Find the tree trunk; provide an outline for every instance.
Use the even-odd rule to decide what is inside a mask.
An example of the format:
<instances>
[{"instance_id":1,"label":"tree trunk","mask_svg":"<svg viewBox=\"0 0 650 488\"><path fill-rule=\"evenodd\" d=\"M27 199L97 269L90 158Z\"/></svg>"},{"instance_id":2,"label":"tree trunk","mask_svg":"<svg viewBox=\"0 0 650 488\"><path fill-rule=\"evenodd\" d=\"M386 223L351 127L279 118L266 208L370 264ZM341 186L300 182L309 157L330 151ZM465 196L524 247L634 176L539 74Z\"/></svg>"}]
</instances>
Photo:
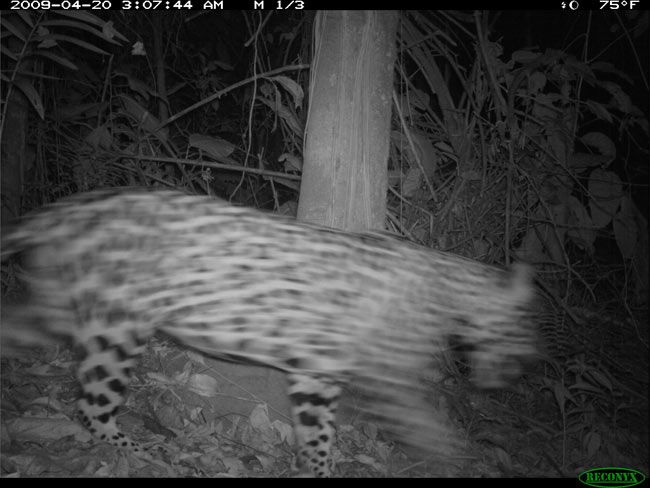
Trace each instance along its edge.
<instances>
[{"instance_id":1,"label":"tree trunk","mask_svg":"<svg viewBox=\"0 0 650 488\"><path fill-rule=\"evenodd\" d=\"M297 219L348 230L384 229L387 182L387 168L397 16L396 11L326 11L317 13L314 31L314 55L311 66L309 114L306 131L303 173Z\"/></svg>"}]
</instances>

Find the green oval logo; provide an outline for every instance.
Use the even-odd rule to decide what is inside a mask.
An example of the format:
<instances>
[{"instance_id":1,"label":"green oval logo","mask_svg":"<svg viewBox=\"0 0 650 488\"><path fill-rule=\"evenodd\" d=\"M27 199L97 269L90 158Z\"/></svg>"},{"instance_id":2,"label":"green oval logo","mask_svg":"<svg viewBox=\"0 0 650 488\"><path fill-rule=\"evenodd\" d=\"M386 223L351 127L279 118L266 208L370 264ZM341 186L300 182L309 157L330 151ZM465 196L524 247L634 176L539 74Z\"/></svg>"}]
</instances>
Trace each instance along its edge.
<instances>
[{"instance_id":1,"label":"green oval logo","mask_svg":"<svg viewBox=\"0 0 650 488\"><path fill-rule=\"evenodd\" d=\"M604 488L622 488L635 486L643 482L646 478L644 474L637 470L625 468L613 467L606 467L604 468L595 468L581 473L578 478L583 484L593 487Z\"/></svg>"}]
</instances>

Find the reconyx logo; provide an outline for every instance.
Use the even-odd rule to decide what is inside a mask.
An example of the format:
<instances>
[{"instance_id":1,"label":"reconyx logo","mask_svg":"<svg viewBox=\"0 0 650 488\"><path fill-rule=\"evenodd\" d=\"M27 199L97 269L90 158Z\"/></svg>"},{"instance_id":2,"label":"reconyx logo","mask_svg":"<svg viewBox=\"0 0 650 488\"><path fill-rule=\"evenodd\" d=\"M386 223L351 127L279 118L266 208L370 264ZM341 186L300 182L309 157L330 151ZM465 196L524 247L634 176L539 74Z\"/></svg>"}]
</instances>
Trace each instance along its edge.
<instances>
[{"instance_id":1,"label":"reconyx logo","mask_svg":"<svg viewBox=\"0 0 650 488\"><path fill-rule=\"evenodd\" d=\"M623 488L635 486L643 482L646 478L644 474L639 471L626 468L608 467L606 468L597 468L586 471L580 474L578 478L582 483L591 487L602 488Z\"/></svg>"}]
</instances>

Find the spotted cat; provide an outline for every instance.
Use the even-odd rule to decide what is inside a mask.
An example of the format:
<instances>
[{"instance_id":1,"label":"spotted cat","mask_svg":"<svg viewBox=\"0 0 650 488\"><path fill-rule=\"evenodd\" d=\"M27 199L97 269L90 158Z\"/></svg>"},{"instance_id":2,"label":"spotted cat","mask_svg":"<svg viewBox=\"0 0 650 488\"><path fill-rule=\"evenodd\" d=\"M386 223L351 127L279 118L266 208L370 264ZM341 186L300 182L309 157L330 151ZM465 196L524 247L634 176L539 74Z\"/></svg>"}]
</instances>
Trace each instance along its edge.
<instances>
[{"instance_id":1,"label":"spotted cat","mask_svg":"<svg viewBox=\"0 0 650 488\"><path fill-rule=\"evenodd\" d=\"M80 419L97 437L114 445L141 451L141 446L118 429L114 416L123 402L129 374L147 339L158 330L212 357L259 363L287 372L299 458L317 476L332 475L331 449L335 431L335 412L342 385L351 382L363 393L364 409L379 419L383 427L410 443L431 450L448 448L452 441L443 440L445 428L431 410L421 378L434 370L434 358L453 336L470 345L474 381L481 387L499 386L518 372L518 359L535 355L535 332L527 317L532 294L530 271L524 264L505 270L380 234L354 234L308 224L209 198L168 191L105 190L75 196L40 210L3 239L3 253L22 252L31 295L28 311L30 326L18 327L5 320L2 340L19 344L39 335L70 336L85 352L77 371L83 394L79 402Z\"/></svg>"}]
</instances>

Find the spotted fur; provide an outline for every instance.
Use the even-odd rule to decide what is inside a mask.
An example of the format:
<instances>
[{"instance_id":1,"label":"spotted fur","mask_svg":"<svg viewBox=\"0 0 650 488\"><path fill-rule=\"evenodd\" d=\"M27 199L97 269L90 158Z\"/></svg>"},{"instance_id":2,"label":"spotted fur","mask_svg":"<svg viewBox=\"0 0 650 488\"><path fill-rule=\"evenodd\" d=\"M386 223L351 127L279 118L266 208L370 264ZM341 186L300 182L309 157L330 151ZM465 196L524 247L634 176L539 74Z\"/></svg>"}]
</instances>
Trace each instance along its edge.
<instances>
[{"instance_id":1,"label":"spotted fur","mask_svg":"<svg viewBox=\"0 0 650 488\"><path fill-rule=\"evenodd\" d=\"M453 335L472 346L472 366L476 383L486 387L500 386L517 371L517 359L535 354L535 335L526 317L532 291L528 269L520 265L509 271L422 247L386 235L352 234L307 224L212 199L166 191L101 191L69 198L36 213L2 241L4 250L23 250L31 296L29 309L32 324L44 324L48 334L71 336L84 352L77 374L84 393L79 402L80 417L87 428L102 440L138 451L142 448L118 429L115 420L116 410L123 402L129 374L146 341L157 329L210 356L265 364L288 373L299 457L317 477L332 473L331 448L335 433L334 415L343 384L353 382L366 399L363 407L403 440L434 451L452 447L445 428L425 400L426 390L420 380L437 364L432 361ZM3 339L27 342L28 328L3 326Z\"/></svg>"}]
</instances>

